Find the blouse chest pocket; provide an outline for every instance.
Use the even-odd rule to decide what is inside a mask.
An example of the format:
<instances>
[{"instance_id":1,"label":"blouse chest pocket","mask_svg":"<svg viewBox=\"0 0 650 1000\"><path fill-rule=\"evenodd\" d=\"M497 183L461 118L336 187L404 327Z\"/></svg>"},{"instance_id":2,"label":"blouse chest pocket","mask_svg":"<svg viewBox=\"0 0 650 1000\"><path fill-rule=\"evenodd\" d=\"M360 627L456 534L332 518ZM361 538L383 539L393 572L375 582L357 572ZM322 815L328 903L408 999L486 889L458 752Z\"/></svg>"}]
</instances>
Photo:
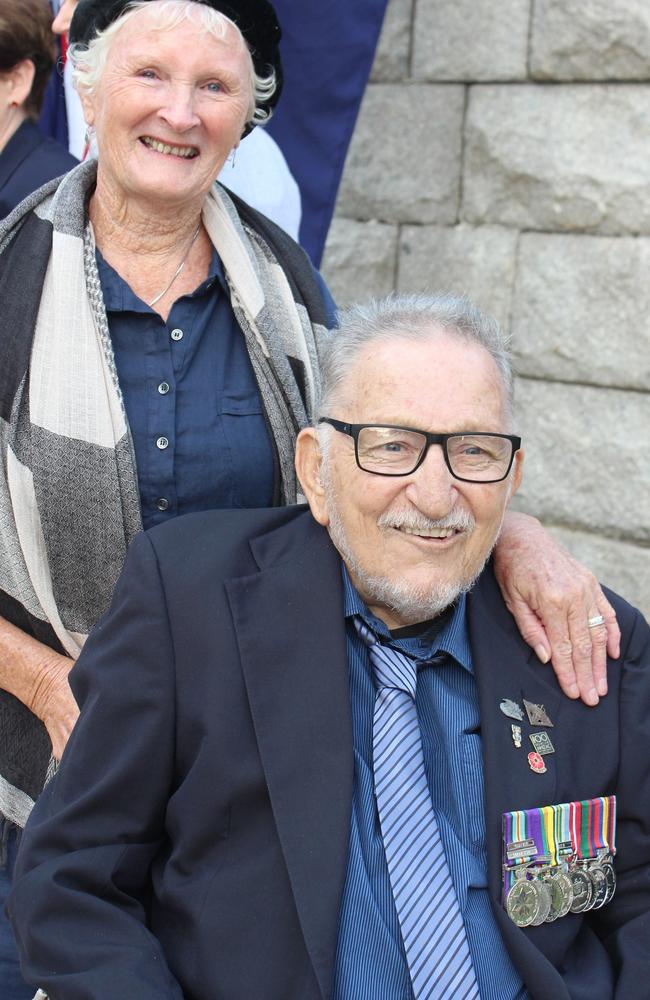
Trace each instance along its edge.
<instances>
[{"instance_id":1,"label":"blouse chest pocket","mask_svg":"<svg viewBox=\"0 0 650 1000\"><path fill-rule=\"evenodd\" d=\"M259 393L253 390L249 390L233 393L223 393L221 396L221 412L224 417L231 417L262 416L263 411Z\"/></svg>"},{"instance_id":2,"label":"blouse chest pocket","mask_svg":"<svg viewBox=\"0 0 650 1000\"><path fill-rule=\"evenodd\" d=\"M224 393L221 397L221 419L224 435L230 454L233 476L232 507L262 507L271 505L273 496L273 452L259 393L255 391L242 391L235 393Z\"/></svg>"}]
</instances>

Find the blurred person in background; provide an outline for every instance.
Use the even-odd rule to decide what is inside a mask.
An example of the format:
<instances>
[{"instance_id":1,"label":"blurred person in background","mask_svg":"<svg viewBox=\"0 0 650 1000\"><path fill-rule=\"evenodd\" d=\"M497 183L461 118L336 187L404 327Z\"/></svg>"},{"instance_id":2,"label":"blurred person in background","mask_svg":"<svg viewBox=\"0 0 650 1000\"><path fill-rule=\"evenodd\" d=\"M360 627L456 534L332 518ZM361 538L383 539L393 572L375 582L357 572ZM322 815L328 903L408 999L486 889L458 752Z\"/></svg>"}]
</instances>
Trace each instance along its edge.
<instances>
[{"instance_id":1,"label":"blurred person in background","mask_svg":"<svg viewBox=\"0 0 650 1000\"><path fill-rule=\"evenodd\" d=\"M42 134L35 123L38 117L55 58L55 47L50 28L50 9L47 0L3 0L0 4L0 216L4 217L27 195L48 181L70 170L78 161L59 144Z\"/></svg>"}]
</instances>

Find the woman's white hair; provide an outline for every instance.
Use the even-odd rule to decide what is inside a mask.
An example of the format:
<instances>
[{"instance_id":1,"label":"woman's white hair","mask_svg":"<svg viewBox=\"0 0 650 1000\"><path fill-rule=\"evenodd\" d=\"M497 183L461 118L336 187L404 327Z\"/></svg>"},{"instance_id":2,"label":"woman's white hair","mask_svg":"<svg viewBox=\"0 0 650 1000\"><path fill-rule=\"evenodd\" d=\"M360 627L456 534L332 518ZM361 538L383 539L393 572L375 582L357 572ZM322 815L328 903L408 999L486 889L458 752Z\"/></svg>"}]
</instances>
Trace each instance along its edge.
<instances>
[{"instance_id":1,"label":"woman's white hair","mask_svg":"<svg viewBox=\"0 0 650 1000\"><path fill-rule=\"evenodd\" d=\"M272 67L269 76L263 77L256 73L248 45L239 29L226 15L203 3L198 3L193 0L156 0L159 16L154 28L158 30L172 30L185 21L193 21L208 33L222 40L230 26L234 28L247 55L250 69L251 97L246 122L255 125L264 124L271 116L271 111L264 106L276 90L276 75ZM73 77L76 88L92 95L99 85L112 43L123 25L141 10L150 7L151 0L133 0L127 7L124 13L87 44L72 44L69 53L73 66Z\"/></svg>"}]
</instances>

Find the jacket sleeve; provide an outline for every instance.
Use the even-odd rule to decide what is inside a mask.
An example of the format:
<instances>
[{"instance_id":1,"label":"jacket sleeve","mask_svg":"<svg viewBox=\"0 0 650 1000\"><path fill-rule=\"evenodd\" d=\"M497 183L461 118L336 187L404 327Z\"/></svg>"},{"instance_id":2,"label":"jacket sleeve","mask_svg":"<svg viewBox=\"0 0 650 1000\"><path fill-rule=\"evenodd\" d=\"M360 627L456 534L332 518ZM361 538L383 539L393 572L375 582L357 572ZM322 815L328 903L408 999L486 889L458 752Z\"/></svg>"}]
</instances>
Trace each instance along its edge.
<instances>
[{"instance_id":1,"label":"jacket sleeve","mask_svg":"<svg viewBox=\"0 0 650 1000\"><path fill-rule=\"evenodd\" d=\"M151 863L165 845L164 813L174 779L175 687L172 641L161 579L152 546L145 535L138 536L131 547L109 611L91 635L71 675L71 686L82 711L56 774L39 799L24 832L18 859L14 888L7 907L16 934L25 979L44 990L52 1000L115 1000L182 1000L182 991L168 968L160 943L146 925Z\"/></svg>"},{"instance_id":2,"label":"jacket sleeve","mask_svg":"<svg viewBox=\"0 0 650 1000\"><path fill-rule=\"evenodd\" d=\"M621 653L619 701L620 763L617 789L617 853L615 863L618 883L614 899L601 909L590 914L611 957L616 970L616 999L623 1000L637 996L650 986L650 628L639 612L633 612L631 628L624 627L623 615L628 616L633 609L619 601L616 610L628 640Z\"/></svg>"}]
</instances>

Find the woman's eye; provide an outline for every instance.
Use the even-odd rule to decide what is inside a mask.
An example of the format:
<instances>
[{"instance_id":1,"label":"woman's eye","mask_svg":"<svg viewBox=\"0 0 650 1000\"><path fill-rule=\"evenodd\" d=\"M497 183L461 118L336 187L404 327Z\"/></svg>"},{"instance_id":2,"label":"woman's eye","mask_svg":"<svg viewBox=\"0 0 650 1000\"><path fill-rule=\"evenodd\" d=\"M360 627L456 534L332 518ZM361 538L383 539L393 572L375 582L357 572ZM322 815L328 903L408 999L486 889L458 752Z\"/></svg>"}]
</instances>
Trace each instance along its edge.
<instances>
[{"instance_id":1,"label":"woman's eye","mask_svg":"<svg viewBox=\"0 0 650 1000\"><path fill-rule=\"evenodd\" d=\"M142 78L147 79L156 79L156 74L154 70L149 69L145 69L140 71L138 75Z\"/></svg>"},{"instance_id":2,"label":"woman's eye","mask_svg":"<svg viewBox=\"0 0 650 1000\"><path fill-rule=\"evenodd\" d=\"M223 89L221 84L216 81L211 81L206 85L206 89L211 93L220 93Z\"/></svg>"}]
</instances>

